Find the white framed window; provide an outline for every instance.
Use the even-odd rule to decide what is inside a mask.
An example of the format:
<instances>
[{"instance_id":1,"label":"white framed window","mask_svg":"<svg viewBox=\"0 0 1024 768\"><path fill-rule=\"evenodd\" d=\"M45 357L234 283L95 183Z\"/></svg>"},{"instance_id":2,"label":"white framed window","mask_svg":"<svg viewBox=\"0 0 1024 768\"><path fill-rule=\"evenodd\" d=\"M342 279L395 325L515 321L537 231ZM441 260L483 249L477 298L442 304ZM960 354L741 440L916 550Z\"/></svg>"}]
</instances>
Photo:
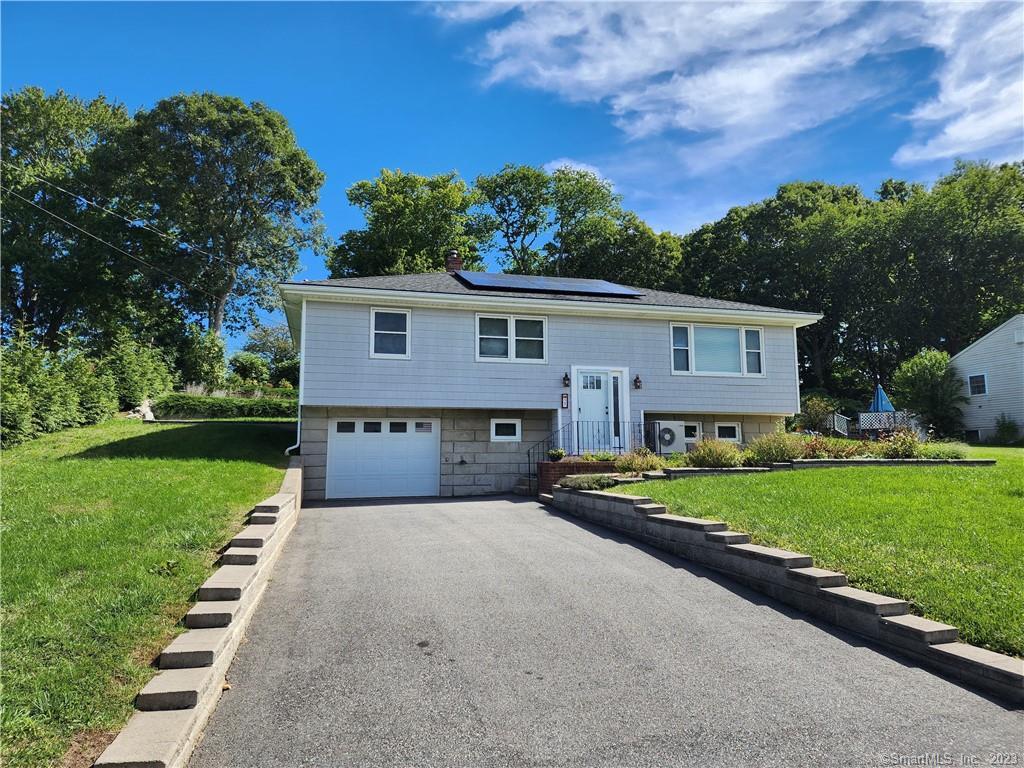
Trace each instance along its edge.
<instances>
[{"instance_id":1,"label":"white framed window","mask_svg":"<svg viewBox=\"0 0 1024 768\"><path fill-rule=\"evenodd\" d=\"M490 424L490 438L491 442L519 442L521 439L521 419L491 419Z\"/></svg>"},{"instance_id":2,"label":"white framed window","mask_svg":"<svg viewBox=\"0 0 1024 768\"><path fill-rule=\"evenodd\" d=\"M671 323L671 371L673 375L739 376L764 377L763 329L753 327Z\"/></svg>"},{"instance_id":3,"label":"white framed window","mask_svg":"<svg viewBox=\"0 0 1024 768\"><path fill-rule=\"evenodd\" d=\"M672 373L688 373L692 370L691 361L691 347L690 343L691 329L689 325L671 324L672 368Z\"/></svg>"},{"instance_id":4,"label":"white framed window","mask_svg":"<svg viewBox=\"0 0 1024 768\"><path fill-rule=\"evenodd\" d=\"M411 359L411 310L386 308L370 308L370 358Z\"/></svg>"},{"instance_id":5,"label":"white framed window","mask_svg":"<svg viewBox=\"0 0 1024 768\"><path fill-rule=\"evenodd\" d=\"M546 363L546 318L529 316L477 314L476 319L476 360L482 362L513 362Z\"/></svg>"},{"instance_id":6,"label":"white framed window","mask_svg":"<svg viewBox=\"0 0 1024 768\"><path fill-rule=\"evenodd\" d=\"M717 439L730 442L742 443L742 435L741 424L738 422L715 422L715 434Z\"/></svg>"},{"instance_id":7,"label":"white framed window","mask_svg":"<svg viewBox=\"0 0 1024 768\"><path fill-rule=\"evenodd\" d=\"M968 382L969 394L973 396L987 395L987 374L973 374L968 377Z\"/></svg>"}]
</instances>

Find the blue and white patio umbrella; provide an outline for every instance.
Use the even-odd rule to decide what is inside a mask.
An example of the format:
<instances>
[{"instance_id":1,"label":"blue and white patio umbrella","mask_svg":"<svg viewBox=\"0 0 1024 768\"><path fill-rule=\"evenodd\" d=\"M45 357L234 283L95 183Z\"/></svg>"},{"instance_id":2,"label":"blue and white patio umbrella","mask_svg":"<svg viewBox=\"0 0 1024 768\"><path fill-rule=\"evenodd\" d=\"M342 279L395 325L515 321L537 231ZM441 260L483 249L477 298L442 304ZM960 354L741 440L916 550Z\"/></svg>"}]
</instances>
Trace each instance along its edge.
<instances>
[{"instance_id":1,"label":"blue and white patio umbrella","mask_svg":"<svg viewBox=\"0 0 1024 768\"><path fill-rule=\"evenodd\" d=\"M870 406L869 411L874 413L891 412L895 412L895 409L883 389L880 385L876 385L875 393Z\"/></svg>"}]
</instances>

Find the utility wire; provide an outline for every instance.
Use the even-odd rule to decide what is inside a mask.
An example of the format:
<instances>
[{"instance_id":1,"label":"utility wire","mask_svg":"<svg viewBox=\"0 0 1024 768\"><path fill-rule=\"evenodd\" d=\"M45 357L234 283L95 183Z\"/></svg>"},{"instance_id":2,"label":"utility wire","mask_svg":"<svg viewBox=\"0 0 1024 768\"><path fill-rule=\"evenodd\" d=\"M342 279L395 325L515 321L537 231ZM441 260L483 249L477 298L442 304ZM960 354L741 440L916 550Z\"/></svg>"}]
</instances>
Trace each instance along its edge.
<instances>
[{"instance_id":1,"label":"utility wire","mask_svg":"<svg viewBox=\"0 0 1024 768\"><path fill-rule=\"evenodd\" d=\"M37 181L46 184L75 199L120 219L132 226L144 229L167 239L179 245L183 245L190 250L215 259L219 259L239 269L245 266L224 256L211 253L180 239L175 237L169 233L159 230L147 224L140 218L132 219L118 212L104 206L88 198L70 191L53 182L32 173L7 161L2 161L7 165L13 168L17 168Z\"/></svg>"},{"instance_id":2,"label":"utility wire","mask_svg":"<svg viewBox=\"0 0 1024 768\"><path fill-rule=\"evenodd\" d=\"M207 295L212 299L218 300L217 296L164 269L130 253L112 244L29 199L8 188L0 186L3 191L18 198L54 218L124 255L144 265L149 268L162 273L191 289Z\"/></svg>"}]
</instances>

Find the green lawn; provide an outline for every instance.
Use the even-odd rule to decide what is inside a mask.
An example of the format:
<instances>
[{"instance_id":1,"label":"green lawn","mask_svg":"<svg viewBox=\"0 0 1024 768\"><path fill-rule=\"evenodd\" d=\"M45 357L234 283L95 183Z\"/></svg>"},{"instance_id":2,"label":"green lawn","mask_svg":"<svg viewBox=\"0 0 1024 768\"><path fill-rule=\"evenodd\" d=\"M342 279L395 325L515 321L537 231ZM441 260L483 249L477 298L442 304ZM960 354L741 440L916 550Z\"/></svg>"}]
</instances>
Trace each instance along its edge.
<instances>
[{"instance_id":1,"label":"green lawn","mask_svg":"<svg viewBox=\"0 0 1024 768\"><path fill-rule=\"evenodd\" d=\"M996 467L866 467L805 470L757 475L709 476L641 483L618 489L623 493L649 496L678 515L725 520L731 528L751 534L753 542L800 551L813 556L817 565L846 573L854 586L911 601L916 613L957 626L964 640L1006 653L1024 656L1024 448L971 448L971 458L997 458Z\"/></svg>"},{"instance_id":2,"label":"green lawn","mask_svg":"<svg viewBox=\"0 0 1024 768\"><path fill-rule=\"evenodd\" d=\"M155 671L148 664L174 633L195 589L212 570L216 550L240 527L245 512L255 503L277 491L283 475L283 448L293 442L293 426L272 424L145 425L135 420L120 420L46 436L3 453L3 499L2 642L3 764L11 767L53 765L71 746L84 752L120 726L131 712L134 695Z\"/></svg>"}]
</instances>

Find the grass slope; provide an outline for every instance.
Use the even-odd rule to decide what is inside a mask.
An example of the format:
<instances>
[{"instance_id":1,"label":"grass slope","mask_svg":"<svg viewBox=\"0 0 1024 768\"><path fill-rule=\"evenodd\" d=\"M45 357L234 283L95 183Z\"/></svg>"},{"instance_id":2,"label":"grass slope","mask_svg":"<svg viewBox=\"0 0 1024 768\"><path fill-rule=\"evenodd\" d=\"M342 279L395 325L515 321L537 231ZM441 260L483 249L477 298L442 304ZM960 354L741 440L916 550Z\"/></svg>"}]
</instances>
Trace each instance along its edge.
<instances>
[{"instance_id":1,"label":"grass slope","mask_svg":"<svg viewBox=\"0 0 1024 768\"><path fill-rule=\"evenodd\" d=\"M971 448L971 458L997 458L996 467L867 467L805 470L764 475L711 476L642 483L620 489L623 493L649 496L680 515L724 520L735 530L751 533L753 542L796 550L813 556L817 565L846 573L854 586L911 601L916 613L957 626L964 640L1006 653L1024 656L1024 450L1013 448Z\"/></svg>"},{"instance_id":2,"label":"grass slope","mask_svg":"<svg viewBox=\"0 0 1024 768\"><path fill-rule=\"evenodd\" d=\"M211 571L216 551L240 526L247 509L278 489L285 460L282 452L293 432L275 424L154 426L120 419L100 425L54 434L4 452L2 614L3 660L3 763L10 767L52 765L75 742L106 741L102 733L116 730L131 712L134 695L154 673L149 661L173 634L193 592Z\"/></svg>"}]
</instances>

